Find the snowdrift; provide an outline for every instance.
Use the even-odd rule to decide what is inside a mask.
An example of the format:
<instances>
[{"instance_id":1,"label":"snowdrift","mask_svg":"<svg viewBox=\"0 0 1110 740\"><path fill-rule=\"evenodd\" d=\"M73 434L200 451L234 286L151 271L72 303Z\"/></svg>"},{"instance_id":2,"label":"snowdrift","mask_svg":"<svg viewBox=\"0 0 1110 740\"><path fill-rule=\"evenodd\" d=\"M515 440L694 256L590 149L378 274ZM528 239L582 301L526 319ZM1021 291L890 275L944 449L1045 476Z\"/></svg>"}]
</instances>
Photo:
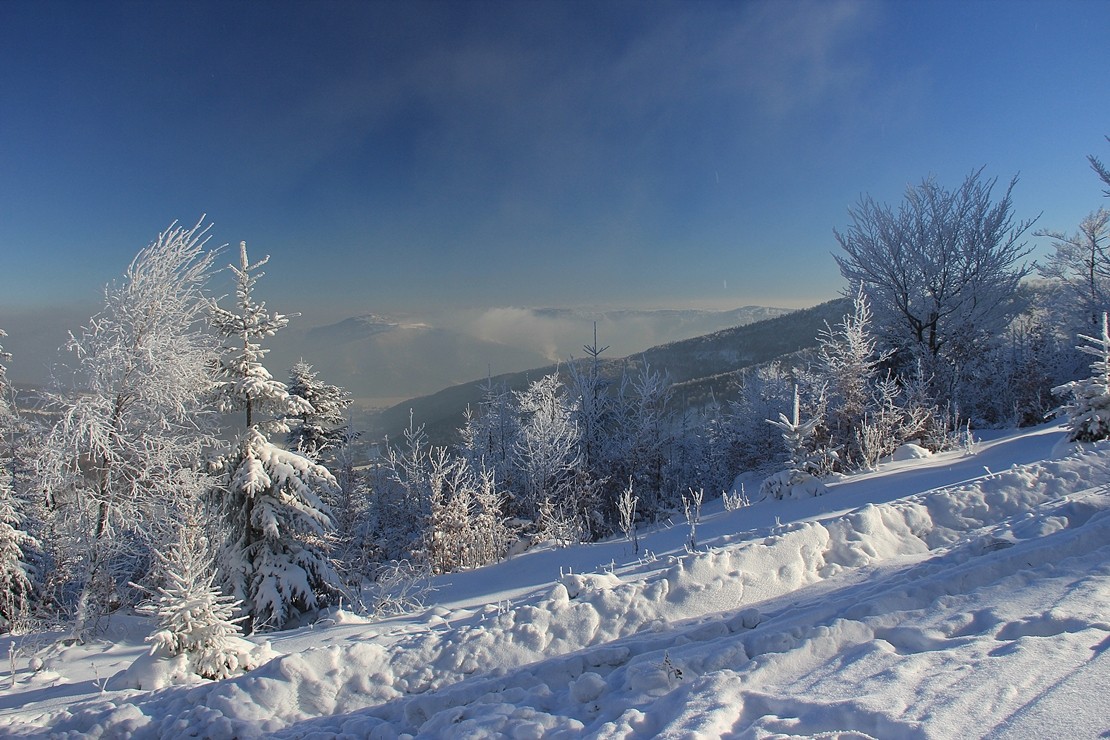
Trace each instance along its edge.
<instances>
[{"instance_id":1,"label":"snowdrift","mask_svg":"<svg viewBox=\"0 0 1110 740\"><path fill-rule=\"evenodd\" d=\"M1110 491L1110 446L1098 443L1049 460L1060 431L1043 428L984 444L976 456L956 453L892 463L878 472L832 484L828 496L807 501L763 502L736 512L709 511L698 530L703 540L695 552L683 551L684 526L664 527L641 535L642 554L623 541L532 554L443 583L444 604L418 617L368 624L337 624L275 635L273 647L284 655L238 679L151 692L111 691L64 708L33 703L51 693L24 672L7 700L0 731L12 736L199 737L581 737L1096 737L1110 727L1102 702L1110 685ZM508 589L498 572L534 575L533 586ZM579 566L543 581L556 559ZM1019 461L996 474L983 466L1007 459ZM583 573L581 563L610 563Z\"/></svg>"}]
</instances>

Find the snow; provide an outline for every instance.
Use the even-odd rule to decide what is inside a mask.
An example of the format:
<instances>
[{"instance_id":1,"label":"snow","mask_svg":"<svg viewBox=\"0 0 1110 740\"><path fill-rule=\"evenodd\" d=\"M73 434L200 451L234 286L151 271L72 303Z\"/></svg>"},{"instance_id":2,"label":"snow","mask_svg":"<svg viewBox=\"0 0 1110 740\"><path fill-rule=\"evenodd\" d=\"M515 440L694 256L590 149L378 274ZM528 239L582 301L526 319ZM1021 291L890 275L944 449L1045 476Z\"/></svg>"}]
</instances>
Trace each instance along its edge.
<instances>
[{"instance_id":1,"label":"snow","mask_svg":"<svg viewBox=\"0 0 1110 740\"><path fill-rule=\"evenodd\" d=\"M927 458L933 454L929 450L919 445L911 443L907 443L898 447L886 461L891 462L898 462L906 460Z\"/></svg>"},{"instance_id":2,"label":"snow","mask_svg":"<svg viewBox=\"0 0 1110 740\"><path fill-rule=\"evenodd\" d=\"M901 457L866 473L829 482L826 496L762 502L729 513L716 501L702 509L697 551L686 550L690 532L681 515L654 528L641 527L639 553L624 538L578 547L537 549L490 567L441 577L426 612L371 622L341 611L303 628L267 635L278 657L241 677L147 692L117 688L128 666L143 654L149 624L134 618L114 621L107 642L65 647L18 637L14 686L0 694L0 733L12 736L200 737L719 737L1098 737L1110 729L1104 702L1110 680L1110 443L1061 446L1062 426L1044 426L978 442L973 451Z\"/></svg>"}]
</instances>

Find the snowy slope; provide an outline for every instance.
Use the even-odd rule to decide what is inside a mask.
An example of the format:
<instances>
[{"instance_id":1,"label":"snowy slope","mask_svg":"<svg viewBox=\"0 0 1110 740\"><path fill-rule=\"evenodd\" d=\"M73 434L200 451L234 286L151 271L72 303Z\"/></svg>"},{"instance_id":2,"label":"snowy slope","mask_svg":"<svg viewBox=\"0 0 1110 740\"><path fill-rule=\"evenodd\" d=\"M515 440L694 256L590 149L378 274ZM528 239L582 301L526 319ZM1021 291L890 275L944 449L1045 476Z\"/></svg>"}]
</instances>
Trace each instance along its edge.
<instances>
[{"instance_id":1,"label":"snowy slope","mask_svg":"<svg viewBox=\"0 0 1110 740\"><path fill-rule=\"evenodd\" d=\"M981 443L975 454L955 453L886 464L881 470L831 484L829 496L804 501L762 502L733 513L707 505L698 530L698 548L688 553L685 520L643 534L639 555L624 541L529 553L497 566L441 579L435 607L418 616L367 624L339 615L336 622L272 636L272 648L285 655L238 679L151 692L112 690L125 679L119 675L99 694L89 666L97 663L120 671L142 648L134 642L46 652L46 665L34 675L21 662L13 689L0 696L0 732L15 736L248 737L393 737L404 733L427 737L984 737L1097 737L1110 729L1105 699L1110 677L1110 444L1052 451L1063 436L1058 427L1044 427Z\"/></svg>"}]
</instances>

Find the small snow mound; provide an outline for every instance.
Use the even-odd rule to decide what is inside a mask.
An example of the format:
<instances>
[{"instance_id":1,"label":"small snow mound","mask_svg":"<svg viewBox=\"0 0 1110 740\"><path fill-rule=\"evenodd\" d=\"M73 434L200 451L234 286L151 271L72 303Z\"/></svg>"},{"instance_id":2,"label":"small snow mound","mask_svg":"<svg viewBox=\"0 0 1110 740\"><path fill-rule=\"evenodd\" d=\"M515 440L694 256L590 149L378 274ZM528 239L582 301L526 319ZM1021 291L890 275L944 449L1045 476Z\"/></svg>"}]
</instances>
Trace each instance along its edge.
<instances>
[{"instance_id":1,"label":"small snow mound","mask_svg":"<svg viewBox=\"0 0 1110 740\"><path fill-rule=\"evenodd\" d=\"M573 682L570 688L571 696L576 702L584 704L598 699L604 692L607 688L607 683L600 675L594 672L586 672Z\"/></svg>"},{"instance_id":2,"label":"small snow mound","mask_svg":"<svg viewBox=\"0 0 1110 740\"><path fill-rule=\"evenodd\" d=\"M191 670L189 656L183 653L170 657L151 654L149 651L142 654L127 668L117 674L108 682L107 687L113 690L133 689L147 691L151 691L174 685L188 685L207 682Z\"/></svg>"},{"instance_id":3,"label":"small snow mound","mask_svg":"<svg viewBox=\"0 0 1110 740\"><path fill-rule=\"evenodd\" d=\"M224 678L241 675L279 656L268 641L259 645L240 637L228 636L218 651L211 650L200 654L186 652L170 656L163 650L158 649L147 651L134 660L130 666L116 674L109 682L109 687L114 690L131 689L151 691L174 685L191 685L199 683L209 683L213 668L220 671Z\"/></svg>"},{"instance_id":4,"label":"small snow mound","mask_svg":"<svg viewBox=\"0 0 1110 740\"><path fill-rule=\"evenodd\" d=\"M333 617L334 624L338 625L359 624L371 624L374 620L368 617L340 608L335 610Z\"/></svg>"},{"instance_id":5,"label":"small snow mound","mask_svg":"<svg viewBox=\"0 0 1110 740\"><path fill-rule=\"evenodd\" d=\"M824 483L819 479L808 473L792 470L783 470L766 478L761 485L760 491L764 498L783 500L803 499L823 495L828 492Z\"/></svg>"},{"instance_id":6,"label":"small snow mound","mask_svg":"<svg viewBox=\"0 0 1110 740\"><path fill-rule=\"evenodd\" d=\"M894 452L883 460L885 462L896 462L919 459L923 459L931 457L933 453L927 449L919 445L912 443L905 443L897 448Z\"/></svg>"},{"instance_id":7,"label":"small snow mound","mask_svg":"<svg viewBox=\"0 0 1110 740\"><path fill-rule=\"evenodd\" d=\"M614 588L621 584L621 579L612 573L594 574L572 574L563 577L560 582L565 588L569 599L574 599L582 594L602 591Z\"/></svg>"}]
</instances>

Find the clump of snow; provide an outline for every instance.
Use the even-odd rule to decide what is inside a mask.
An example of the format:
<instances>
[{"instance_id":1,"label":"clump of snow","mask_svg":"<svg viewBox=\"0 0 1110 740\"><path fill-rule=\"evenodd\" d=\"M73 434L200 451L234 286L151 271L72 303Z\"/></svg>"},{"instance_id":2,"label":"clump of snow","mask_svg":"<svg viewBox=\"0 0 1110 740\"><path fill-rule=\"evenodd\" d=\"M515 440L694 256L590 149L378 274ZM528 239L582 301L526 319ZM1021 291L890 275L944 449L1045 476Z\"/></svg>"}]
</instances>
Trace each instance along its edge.
<instances>
[{"instance_id":1,"label":"clump of snow","mask_svg":"<svg viewBox=\"0 0 1110 740\"><path fill-rule=\"evenodd\" d=\"M798 470L789 469L780 471L769 476L763 481L760 491L764 498L779 500L801 499L826 494L827 489L823 482L811 474Z\"/></svg>"},{"instance_id":2,"label":"clump of snow","mask_svg":"<svg viewBox=\"0 0 1110 740\"><path fill-rule=\"evenodd\" d=\"M118 689L133 689L151 691L173 685L182 685L203 683L207 680L201 676L196 666L196 656L186 652L170 654L163 650L154 649L140 656L125 670L113 678L111 686ZM226 669L237 675L250 670L278 656L269 643L256 644L235 636L225 636L223 640L221 659L224 663L230 662Z\"/></svg>"},{"instance_id":3,"label":"clump of snow","mask_svg":"<svg viewBox=\"0 0 1110 740\"><path fill-rule=\"evenodd\" d=\"M889 456L882 461L885 462L899 462L909 460L922 459L931 457L934 454L929 450L917 444L911 443L906 443L901 445Z\"/></svg>"}]
</instances>

